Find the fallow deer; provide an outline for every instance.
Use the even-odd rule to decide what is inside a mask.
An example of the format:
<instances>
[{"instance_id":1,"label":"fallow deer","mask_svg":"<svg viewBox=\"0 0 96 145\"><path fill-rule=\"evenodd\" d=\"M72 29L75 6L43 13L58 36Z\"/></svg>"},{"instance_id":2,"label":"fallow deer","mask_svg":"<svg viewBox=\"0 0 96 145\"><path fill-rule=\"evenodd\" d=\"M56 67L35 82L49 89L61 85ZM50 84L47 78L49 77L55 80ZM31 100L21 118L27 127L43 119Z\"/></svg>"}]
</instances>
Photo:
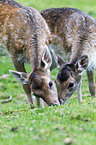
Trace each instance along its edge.
<instances>
[{"instance_id":1,"label":"fallow deer","mask_svg":"<svg viewBox=\"0 0 96 145\"><path fill-rule=\"evenodd\" d=\"M85 70L87 71L88 80L89 84L89 89L92 97L95 97L95 86L94 73L94 69L96 62L96 21L90 16L86 14L80 10L73 8L50 8L52 9L48 9L40 11L40 14L43 16L47 23L52 34L53 38L53 44L51 44L51 46L57 54L61 55L65 60L66 57L67 61L66 63L61 60L61 66L56 80L58 89L59 101L60 99L61 104L64 104L71 96L77 88L78 100L80 102L82 101L81 90L81 83L82 75Z\"/></svg>"},{"instance_id":2,"label":"fallow deer","mask_svg":"<svg viewBox=\"0 0 96 145\"><path fill-rule=\"evenodd\" d=\"M7 48L7 50L11 58L16 71L14 71L10 70L10 73L15 77L22 83L23 87L24 90L28 98L29 104L31 106L33 106L33 101L31 96L31 92L37 96L38 97L42 97L43 100L49 105L55 105L55 104L59 105L58 97L56 88L55 84L52 79L50 73L50 68L52 61L52 59L49 51L48 46L51 40L51 35L48 27L44 19L40 14L38 11L33 8L29 7L26 7L12 0L0 0L0 44ZM29 61L31 65L32 71L30 74L27 74L25 69L24 64L27 60L27 62Z\"/></svg>"}]
</instances>

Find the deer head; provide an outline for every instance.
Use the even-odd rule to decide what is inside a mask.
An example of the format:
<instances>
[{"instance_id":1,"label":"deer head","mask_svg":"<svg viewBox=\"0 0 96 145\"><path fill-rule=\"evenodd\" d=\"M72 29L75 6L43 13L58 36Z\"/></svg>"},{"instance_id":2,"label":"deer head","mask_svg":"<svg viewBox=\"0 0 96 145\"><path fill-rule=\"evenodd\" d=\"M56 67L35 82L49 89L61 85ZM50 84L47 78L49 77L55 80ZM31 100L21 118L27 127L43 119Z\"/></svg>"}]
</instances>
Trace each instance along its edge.
<instances>
[{"instance_id":1,"label":"deer head","mask_svg":"<svg viewBox=\"0 0 96 145\"><path fill-rule=\"evenodd\" d=\"M10 70L9 72L18 80L23 84L29 84L32 92L34 92L32 93L38 97L40 97L49 105L59 105L58 97L56 87L54 82L51 77L50 72L50 68L52 61L50 53L48 49L44 49L44 52L42 56L41 62L41 66L29 74L22 72L14 71Z\"/></svg>"},{"instance_id":2,"label":"deer head","mask_svg":"<svg viewBox=\"0 0 96 145\"><path fill-rule=\"evenodd\" d=\"M58 74L57 77L56 81L58 90L58 94L59 100L61 104L65 104L67 100L68 100L78 87L79 84L82 76L82 74L87 67L88 65L88 56L84 55L82 57L73 64L72 62L68 63L63 62L65 63L62 65L61 66Z\"/></svg>"}]
</instances>

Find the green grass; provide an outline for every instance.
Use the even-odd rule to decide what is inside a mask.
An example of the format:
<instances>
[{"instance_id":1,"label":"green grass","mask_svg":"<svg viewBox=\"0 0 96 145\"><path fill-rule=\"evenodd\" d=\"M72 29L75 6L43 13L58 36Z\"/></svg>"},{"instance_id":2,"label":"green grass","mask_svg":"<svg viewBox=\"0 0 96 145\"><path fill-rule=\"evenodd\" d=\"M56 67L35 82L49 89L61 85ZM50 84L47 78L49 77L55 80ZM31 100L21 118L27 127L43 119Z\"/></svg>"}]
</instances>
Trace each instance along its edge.
<instances>
[{"instance_id":1,"label":"green grass","mask_svg":"<svg viewBox=\"0 0 96 145\"><path fill-rule=\"evenodd\" d=\"M32 1L24 0L16 0L21 3L22 3L22 4L27 6L31 6L37 9L37 10L48 9L46 8L61 7L70 7L77 8L85 12L90 14L91 15L95 18L96 18L96 1L94 0L43 0L45 1L41 0L30 0Z\"/></svg>"},{"instance_id":2,"label":"green grass","mask_svg":"<svg viewBox=\"0 0 96 145\"><path fill-rule=\"evenodd\" d=\"M11 94L13 96L12 100L10 103L4 104L0 103L0 145L50 145L62 145L66 144L79 145L95 145L96 143L96 98L92 99L90 98L88 87L86 74L85 72L83 76L82 89L83 102L80 104L78 104L77 97L69 100L68 101L64 106L55 107L57 106L52 107L40 108L31 109L29 108L26 96L22 88L22 86L13 76L9 74L9 69L14 69L14 68L9 58L4 57L0 57L0 76L5 75L3 74L8 74L9 76L0 79L0 100L6 99L7 97L8 99ZM23 0L16 0L27 6L32 6L38 10L53 7L71 7L78 8L86 12L86 13L90 13L95 19L96 17L96 4L95 0L78 0L80 1L74 0L60 0L62 1L54 0L35 0L31 1ZM52 76L54 80L58 71L57 69L52 72ZM26 66L28 72L30 72L30 65ZM73 97L77 96L77 93L74 93Z\"/></svg>"}]
</instances>

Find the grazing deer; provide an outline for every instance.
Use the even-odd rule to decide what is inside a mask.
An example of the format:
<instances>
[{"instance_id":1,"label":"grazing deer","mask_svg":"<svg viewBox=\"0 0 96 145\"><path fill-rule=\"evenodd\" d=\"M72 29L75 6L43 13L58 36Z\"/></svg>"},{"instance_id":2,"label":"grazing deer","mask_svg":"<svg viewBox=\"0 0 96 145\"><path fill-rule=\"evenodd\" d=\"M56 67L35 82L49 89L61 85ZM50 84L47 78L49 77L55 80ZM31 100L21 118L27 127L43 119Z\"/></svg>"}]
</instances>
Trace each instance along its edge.
<instances>
[{"instance_id":1,"label":"grazing deer","mask_svg":"<svg viewBox=\"0 0 96 145\"><path fill-rule=\"evenodd\" d=\"M0 44L6 47L11 58L16 71L14 71L10 70L10 73L18 80L22 83L23 87L24 90L28 98L29 104L31 106L33 106L33 102L31 96L31 92L37 96L37 97L41 97L48 105L59 105L58 97L56 87L54 82L52 81L50 73L50 68L52 61L52 59L49 51L48 46L51 40L51 35L48 27L44 19L35 9L30 7L26 7L12 0L1 0L0 3ZM27 62L29 61L31 65L32 71L30 74L27 74L25 69L24 64L27 60Z\"/></svg>"},{"instance_id":2,"label":"grazing deer","mask_svg":"<svg viewBox=\"0 0 96 145\"><path fill-rule=\"evenodd\" d=\"M56 81L58 89L58 94L61 104L64 104L71 96L77 88L78 100L80 102L82 101L81 92L81 83L82 75L85 70L87 71L88 80L89 84L89 89L92 97L95 97L95 89L94 70L96 58L96 22L94 19L83 12L77 9L71 8L50 8L52 9L48 9L40 11L40 13L46 21L52 34L53 38L53 44L52 46L56 55L56 53L60 55L65 59L66 58L68 62L64 62L63 60L60 61L60 57L58 56L56 60L57 63L59 59L61 65Z\"/></svg>"}]
</instances>

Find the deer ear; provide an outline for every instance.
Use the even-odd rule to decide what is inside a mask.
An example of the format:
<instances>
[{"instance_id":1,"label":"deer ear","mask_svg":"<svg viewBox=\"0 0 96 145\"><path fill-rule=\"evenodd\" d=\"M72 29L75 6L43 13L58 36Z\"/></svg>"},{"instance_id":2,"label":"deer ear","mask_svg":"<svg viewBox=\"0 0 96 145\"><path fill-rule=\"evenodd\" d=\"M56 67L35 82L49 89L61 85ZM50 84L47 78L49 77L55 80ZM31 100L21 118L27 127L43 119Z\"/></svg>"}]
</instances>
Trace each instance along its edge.
<instances>
[{"instance_id":1,"label":"deer ear","mask_svg":"<svg viewBox=\"0 0 96 145\"><path fill-rule=\"evenodd\" d=\"M41 62L41 66L47 68L45 69L49 69L52 63L52 60L50 52L47 46L44 48L44 50Z\"/></svg>"},{"instance_id":2,"label":"deer ear","mask_svg":"<svg viewBox=\"0 0 96 145\"><path fill-rule=\"evenodd\" d=\"M11 74L19 81L24 84L28 84L28 80L27 77L28 79L28 74L23 72L13 71L14 70L9 70L10 74Z\"/></svg>"},{"instance_id":3,"label":"deer ear","mask_svg":"<svg viewBox=\"0 0 96 145\"><path fill-rule=\"evenodd\" d=\"M83 55L78 61L76 64L76 68L78 69L78 72L81 72L85 70L88 66L88 56L87 55Z\"/></svg>"},{"instance_id":4,"label":"deer ear","mask_svg":"<svg viewBox=\"0 0 96 145\"><path fill-rule=\"evenodd\" d=\"M62 57L54 52L54 50L50 51L52 52L55 62L58 68L62 67L60 66L66 63Z\"/></svg>"}]
</instances>

